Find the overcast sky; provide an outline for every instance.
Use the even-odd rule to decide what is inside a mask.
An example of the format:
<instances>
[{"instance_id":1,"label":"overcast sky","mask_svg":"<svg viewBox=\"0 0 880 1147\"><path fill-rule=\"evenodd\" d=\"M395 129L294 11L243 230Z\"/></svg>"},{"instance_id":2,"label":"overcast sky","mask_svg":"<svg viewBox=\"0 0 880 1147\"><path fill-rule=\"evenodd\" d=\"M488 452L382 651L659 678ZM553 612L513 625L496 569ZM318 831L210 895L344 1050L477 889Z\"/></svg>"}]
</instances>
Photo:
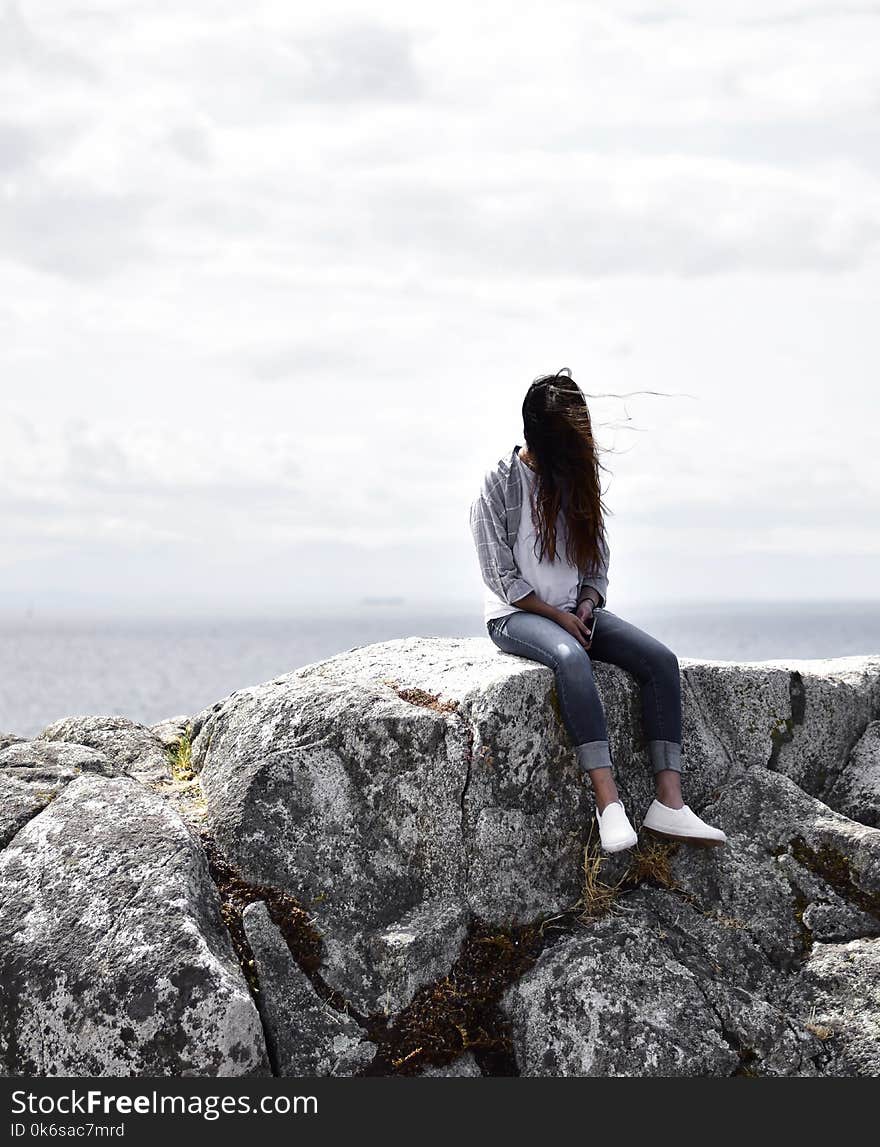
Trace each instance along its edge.
<instances>
[{"instance_id":1,"label":"overcast sky","mask_svg":"<svg viewBox=\"0 0 880 1147\"><path fill-rule=\"evenodd\" d=\"M880 578L880 411L877 396L880 350L880 3L685 2L457 3L113 2L0 2L0 607L14 612L105 608L139 615L165 611L357 609L365 595L400 595L409 603L463 604L482 617L482 590L467 513L483 472L522 439L521 401L533 377L568 366L587 395L603 444L611 553L610 609L656 600L874 597Z\"/></svg>"}]
</instances>

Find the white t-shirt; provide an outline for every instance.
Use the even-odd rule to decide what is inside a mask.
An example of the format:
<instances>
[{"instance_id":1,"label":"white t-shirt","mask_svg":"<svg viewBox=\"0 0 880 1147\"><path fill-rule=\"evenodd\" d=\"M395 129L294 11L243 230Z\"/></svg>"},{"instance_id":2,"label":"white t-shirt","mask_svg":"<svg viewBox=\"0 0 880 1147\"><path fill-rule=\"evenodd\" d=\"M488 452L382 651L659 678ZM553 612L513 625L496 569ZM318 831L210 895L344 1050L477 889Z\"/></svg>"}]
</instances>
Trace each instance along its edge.
<instances>
[{"instance_id":1,"label":"white t-shirt","mask_svg":"<svg viewBox=\"0 0 880 1147\"><path fill-rule=\"evenodd\" d=\"M538 597L547 603L561 609L574 609L581 577L578 568L567 560L565 554L567 531L564 514L559 513L556 525L556 560L551 563L547 554L540 563L535 555L538 547L534 516L534 497L537 479L534 471L521 460L517 451L514 462L519 468L523 499L521 517L514 548L514 555L523 577L533 588ZM486 585L484 601L484 621L521 611L520 607L504 602Z\"/></svg>"}]
</instances>

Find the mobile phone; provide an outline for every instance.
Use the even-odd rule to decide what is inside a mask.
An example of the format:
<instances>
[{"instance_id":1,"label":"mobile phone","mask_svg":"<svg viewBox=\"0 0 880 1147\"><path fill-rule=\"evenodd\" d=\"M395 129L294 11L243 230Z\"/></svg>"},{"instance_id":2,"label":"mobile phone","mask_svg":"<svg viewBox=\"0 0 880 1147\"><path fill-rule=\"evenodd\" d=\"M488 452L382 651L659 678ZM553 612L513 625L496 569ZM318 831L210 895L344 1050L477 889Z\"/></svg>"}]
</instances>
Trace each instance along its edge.
<instances>
[{"instance_id":1,"label":"mobile phone","mask_svg":"<svg viewBox=\"0 0 880 1147\"><path fill-rule=\"evenodd\" d=\"M590 627L590 642L594 639L598 620L598 616L601 610L600 606L594 606L591 618L592 623Z\"/></svg>"}]
</instances>

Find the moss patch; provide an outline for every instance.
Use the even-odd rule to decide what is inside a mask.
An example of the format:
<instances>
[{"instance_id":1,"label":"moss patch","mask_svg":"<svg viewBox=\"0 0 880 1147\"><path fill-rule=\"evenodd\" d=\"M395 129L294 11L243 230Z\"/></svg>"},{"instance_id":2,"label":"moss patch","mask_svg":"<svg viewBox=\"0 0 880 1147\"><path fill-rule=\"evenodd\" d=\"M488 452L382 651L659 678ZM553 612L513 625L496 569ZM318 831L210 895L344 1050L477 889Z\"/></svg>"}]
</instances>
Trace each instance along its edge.
<instances>
[{"instance_id":1,"label":"moss patch","mask_svg":"<svg viewBox=\"0 0 880 1147\"><path fill-rule=\"evenodd\" d=\"M858 885L853 876L849 859L837 850L826 844L817 849L810 847L803 838L798 836L791 841L791 851L796 860L822 878L845 900L875 917L880 918L880 893L865 890Z\"/></svg>"},{"instance_id":2,"label":"moss patch","mask_svg":"<svg viewBox=\"0 0 880 1147\"><path fill-rule=\"evenodd\" d=\"M206 831L199 834L208 860L210 874L218 890L221 902L221 917L229 932L244 974L252 991L259 992L253 953L245 933L242 917L247 905L257 901L264 901L270 916L283 936L295 961L310 978L319 994L336 1006L346 1010L345 1001L325 985L317 973L322 957L322 941L307 912L296 899L274 886L246 882L224 856L210 833Z\"/></svg>"},{"instance_id":3,"label":"moss patch","mask_svg":"<svg viewBox=\"0 0 880 1147\"><path fill-rule=\"evenodd\" d=\"M192 765L192 725L188 724L176 747L166 751L171 771L173 782L185 782L193 780L194 776Z\"/></svg>"},{"instance_id":4,"label":"moss patch","mask_svg":"<svg viewBox=\"0 0 880 1147\"><path fill-rule=\"evenodd\" d=\"M653 887L669 890L678 890L677 885L672 874L671 861L681 845L678 841L663 840L646 833L645 837L630 854L630 862L624 878L623 886L628 888L646 884Z\"/></svg>"},{"instance_id":5,"label":"moss patch","mask_svg":"<svg viewBox=\"0 0 880 1147\"><path fill-rule=\"evenodd\" d=\"M791 716L786 718L778 718L775 725L770 729L771 747L771 753L766 767L774 771L783 746L793 741L795 727L804 724L806 709L806 691L802 676L798 671L791 671L789 678L789 698L791 710Z\"/></svg>"},{"instance_id":6,"label":"moss patch","mask_svg":"<svg viewBox=\"0 0 880 1147\"><path fill-rule=\"evenodd\" d=\"M770 730L771 746L771 753L767 763L767 768L773 770L776 766L783 745L793 741L794 721L790 718L785 718L777 721L776 725Z\"/></svg>"},{"instance_id":7,"label":"moss patch","mask_svg":"<svg viewBox=\"0 0 880 1147\"><path fill-rule=\"evenodd\" d=\"M416 1075L429 1065L446 1065L470 1049L486 1075L517 1075L509 1030L497 1004L508 987L530 968L548 942L537 923L506 932L477 920L464 943L460 954L448 975L419 991L407 1008L386 1024L379 1016L367 1021L368 1036L378 1044L379 1050L366 1075Z\"/></svg>"},{"instance_id":8,"label":"moss patch","mask_svg":"<svg viewBox=\"0 0 880 1147\"><path fill-rule=\"evenodd\" d=\"M794 901L795 901L794 914L800 933L802 948L804 956L808 956L812 948L814 940L812 931L804 920L804 913L809 903L807 899L796 890L793 889Z\"/></svg>"},{"instance_id":9,"label":"moss patch","mask_svg":"<svg viewBox=\"0 0 880 1147\"><path fill-rule=\"evenodd\" d=\"M459 708L459 702L452 700L441 700L439 694L434 694L419 688L403 686L393 678L382 678L382 683L388 685L400 697L407 703L431 709L440 713L457 712Z\"/></svg>"}]
</instances>

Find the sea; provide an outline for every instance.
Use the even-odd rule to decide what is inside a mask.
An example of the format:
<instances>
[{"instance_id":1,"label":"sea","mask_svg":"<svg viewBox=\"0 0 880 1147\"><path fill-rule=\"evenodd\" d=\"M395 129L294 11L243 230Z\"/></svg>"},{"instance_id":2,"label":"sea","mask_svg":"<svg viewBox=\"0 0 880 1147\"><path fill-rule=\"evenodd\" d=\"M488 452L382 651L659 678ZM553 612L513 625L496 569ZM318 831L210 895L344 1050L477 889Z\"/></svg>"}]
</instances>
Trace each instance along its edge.
<instances>
[{"instance_id":1,"label":"sea","mask_svg":"<svg viewBox=\"0 0 880 1147\"><path fill-rule=\"evenodd\" d=\"M149 725L175 715L192 715L237 689L256 684L354 647L404 637L487 637L480 613L470 605L421 610L369 601L356 610L270 617L233 616L129 619L41 616L35 612L0 617L0 731L29 738L60 717L84 714L118 714ZM864 602L717 602L679 606L637 606L613 611L656 637L684 658L738 661L809 659L880 653L880 600Z\"/></svg>"}]
</instances>

